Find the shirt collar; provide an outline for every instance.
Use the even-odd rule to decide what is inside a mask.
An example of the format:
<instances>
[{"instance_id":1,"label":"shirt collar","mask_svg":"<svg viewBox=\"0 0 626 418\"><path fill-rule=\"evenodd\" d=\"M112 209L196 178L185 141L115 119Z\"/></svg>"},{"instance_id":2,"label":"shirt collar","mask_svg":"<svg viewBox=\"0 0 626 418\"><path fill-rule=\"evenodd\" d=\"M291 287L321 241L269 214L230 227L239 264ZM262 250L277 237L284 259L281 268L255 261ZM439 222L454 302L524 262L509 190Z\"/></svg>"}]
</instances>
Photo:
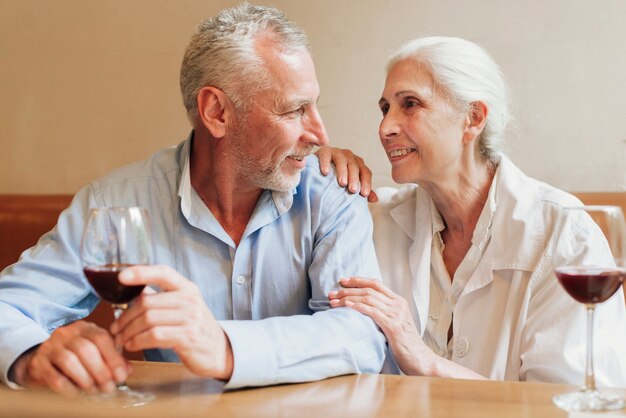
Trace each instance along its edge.
<instances>
[{"instance_id":1,"label":"shirt collar","mask_svg":"<svg viewBox=\"0 0 626 418\"><path fill-rule=\"evenodd\" d=\"M431 212L431 220L433 239L438 241L439 245L443 245L443 241L440 233L445 229L445 224L440 213L439 213L433 200L431 198L430 202Z\"/></svg>"},{"instance_id":2,"label":"shirt collar","mask_svg":"<svg viewBox=\"0 0 626 418\"><path fill-rule=\"evenodd\" d=\"M497 206L497 185L499 177L499 170L496 171L490 187L487 199L475 227L472 239L472 244L477 246L482 250L488 241L491 234L494 216Z\"/></svg>"},{"instance_id":3,"label":"shirt collar","mask_svg":"<svg viewBox=\"0 0 626 418\"><path fill-rule=\"evenodd\" d=\"M293 204L294 197L297 193L297 187L292 190L284 192L276 191L275 190L271 191L271 194L273 202L280 215L284 214L290 209Z\"/></svg>"},{"instance_id":4,"label":"shirt collar","mask_svg":"<svg viewBox=\"0 0 626 418\"><path fill-rule=\"evenodd\" d=\"M181 200L181 210L185 218L189 219L191 213L192 203L192 188L190 174L190 158L191 146L194 136L194 131L192 130L181 149L179 163L182 168L180 182L178 190L178 195ZM278 212L279 216L287 212L293 204L294 196L297 192L297 187L292 190L284 192L278 191L271 191L272 200Z\"/></svg>"},{"instance_id":5,"label":"shirt collar","mask_svg":"<svg viewBox=\"0 0 626 418\"><path fill-rule=\"evenodd\" d=\"M181 173L180 181L178 189L178 195L181 200L181 210L185 218L189 219L191 208L191 191L192 189L190 175L190 153L191 141L192 141L194 132L192 131L186 140L180 152L179 163L182 168Z\"/></svg>"}]
</instances>

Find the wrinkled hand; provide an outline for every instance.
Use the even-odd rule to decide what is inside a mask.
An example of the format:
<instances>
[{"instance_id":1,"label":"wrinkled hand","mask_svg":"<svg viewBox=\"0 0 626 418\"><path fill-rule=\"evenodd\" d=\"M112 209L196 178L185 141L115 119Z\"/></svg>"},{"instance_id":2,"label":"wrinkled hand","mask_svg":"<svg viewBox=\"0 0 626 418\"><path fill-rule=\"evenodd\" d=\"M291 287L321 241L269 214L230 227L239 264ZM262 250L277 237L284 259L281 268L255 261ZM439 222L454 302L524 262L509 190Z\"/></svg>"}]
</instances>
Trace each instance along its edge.
<instances>
[{"instance_id":1,"label":"wrinkled hand","mask_svg":"<svg viewBox=\"0 0 626 418\"><path fill-rule=\"evenodd\" d=\"M349 278L339 280L344 289L328 293L331 307L349 307L372 318L381 329L387 338L388 342L398 366L406 374L426 374L419 369L420 357L435 355L423 342L415 324L406 300L392 291L379 281L356 277Z\"/></svg>"},{"instance_id":2,"label":"wrinkled hand","mask_svg":"<svg viewBox=\"0 0 626 418\"><path fill-rule=\"evenodd\" d=\"M127 350L132 351L154 348L174 350L184 364L193 372L199 375L225 380L230 379L233 369L233 354L228 338L213 316L203 299L196 285L169 267L165 266L135 266L124 270L118 277L121 282L128 285L156 285L163 291L159 293L145 292L120 317L111 327L111 332L116 336L116 340Z\"/></svg>"},{"instance_id":3,"label":"wrinkled hand","mask_svg":"<svg viewBox=\"0 0 626 418\"><path fill-rule=\"evenodd\" d=\"M320 162L320 169L323 175L327 175L331 172L330 167L331 161L335 165L338 183L343 187L348 186L348 190L352 193L356 193L359 189L362 196L367 197L369 202L377 202L378 198L375 192L371 190L372 184L372 172L367 166L362 158L354 154L350 150L325 146L319 148L316 153Z\"/></svg>"},{"instance_id":4,"label":"wrinkled hand","mask_svg":"<svg viewBox=\"0 0 626 418\"><path fill-rule=\"evenodd\" d=\"M81 391L91 394L114 391L116 387L115 383L123 383L130 372L130 365L116 349L112 338L108 332L94 324L84 321L78 321L69 325L61 327L54 331L51 336L36 349L22 355L13 366L11 371L17 384L24 387L47 387L64 396L73 397L79 395Z\"/></svg>"}]
</instances>

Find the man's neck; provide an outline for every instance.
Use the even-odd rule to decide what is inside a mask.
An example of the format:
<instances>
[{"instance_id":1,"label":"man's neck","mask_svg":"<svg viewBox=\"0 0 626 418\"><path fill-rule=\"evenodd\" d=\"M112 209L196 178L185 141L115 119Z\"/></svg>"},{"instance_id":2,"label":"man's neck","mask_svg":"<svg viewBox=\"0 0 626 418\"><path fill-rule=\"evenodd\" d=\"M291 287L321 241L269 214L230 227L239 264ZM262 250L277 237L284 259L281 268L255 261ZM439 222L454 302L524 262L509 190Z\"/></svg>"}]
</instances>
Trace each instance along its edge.
<instances>
[{"instance_id":1,"label":"man's neck","mask_svg":"<svg viewBox=\"0 0 626 418\"><path fill-rule=\"evenodd\" d=\"M192 142L190 157L190 169L191 185L207 207L212 213L225 231L238 246L263 189L245 184L245 179L239 179L236 172L237 163L226 158L227 153L221 152L217 141L196 136Z\"/></svg>"}]
</instances>

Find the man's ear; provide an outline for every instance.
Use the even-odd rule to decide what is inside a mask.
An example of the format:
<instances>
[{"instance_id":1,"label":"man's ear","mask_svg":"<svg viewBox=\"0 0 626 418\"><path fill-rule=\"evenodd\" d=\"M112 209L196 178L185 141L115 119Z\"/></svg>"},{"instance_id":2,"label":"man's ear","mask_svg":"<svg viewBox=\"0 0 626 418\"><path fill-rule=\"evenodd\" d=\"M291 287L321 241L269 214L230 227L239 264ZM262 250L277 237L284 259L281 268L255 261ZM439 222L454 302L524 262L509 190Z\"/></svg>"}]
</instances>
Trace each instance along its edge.
<instances>
[{"instance_id":1,"label":"man's ear","mask_svg":"<svg viewBox=\"0 0 626 418\"><path fill-rule=\"evenodd\" d=\"M199 90L197 97L197 102L199 122L203 124L212 136L216 138L220 138L224 136L226 132L227 118L228 120L230 110L233 108L229 106L229 97L221 90L212 86L205 86Z\"/></svg>"},{"instance_id":2,"label":"man's ear","mask_svg":"<svg viewBox=\"0 0 626 418\"><path fill-rule=\"evenodd\" d=\"M486 123L488 115L488 108L485 102L481 101L476 101L471 103L468 111L465 130L463 138L463 143L470 143L480 136Z\"/></svg>"}]
</instances>

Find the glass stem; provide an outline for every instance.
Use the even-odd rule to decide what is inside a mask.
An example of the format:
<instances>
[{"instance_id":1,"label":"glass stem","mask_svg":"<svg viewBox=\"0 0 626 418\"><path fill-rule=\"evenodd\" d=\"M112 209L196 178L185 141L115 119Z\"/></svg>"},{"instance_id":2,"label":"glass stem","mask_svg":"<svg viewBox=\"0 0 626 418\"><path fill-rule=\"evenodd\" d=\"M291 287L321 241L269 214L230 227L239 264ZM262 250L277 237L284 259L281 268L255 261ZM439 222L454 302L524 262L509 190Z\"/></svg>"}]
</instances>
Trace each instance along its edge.
<instances>
[{"instance_id":1,"label":"glass stem","mask_svg":"<svg viewBox=\"0 0 626 418\"><path fill-rule=\"evenodd\" d=\"M113 312L115 321L116 319L117 321L122 314L123 312L127 307L127 304L112 304Z\"/></svg>"},{"instance_id":2,"label":"glass stem","mask_svg":"<svg viewBox=\"0 0 626 418\"><path fill-rule=\"evenodd\" d=\"M124 311L127 307L127 304L112 304L114 319L118 320ZM117 384L117 389L120 391L128 391L129 389L125 381L124 383ZM123 353L123 347L118 343L118 339L115 337L115 346L119 353Z\"/></svg>"},{"instance_id":3,"label":"glass stem","mask_svg":"<svg viewBox=\"0 0 626 418\"><path fill-rule=\"evenodd\" d=\"M584 391L589 392L595 392L596 390L595 379L594 375L593 354L593 329L595 306L594 304L586 304L587 318L587 354L586 361L585 384Z\"/></svg>"}]
</instances>

